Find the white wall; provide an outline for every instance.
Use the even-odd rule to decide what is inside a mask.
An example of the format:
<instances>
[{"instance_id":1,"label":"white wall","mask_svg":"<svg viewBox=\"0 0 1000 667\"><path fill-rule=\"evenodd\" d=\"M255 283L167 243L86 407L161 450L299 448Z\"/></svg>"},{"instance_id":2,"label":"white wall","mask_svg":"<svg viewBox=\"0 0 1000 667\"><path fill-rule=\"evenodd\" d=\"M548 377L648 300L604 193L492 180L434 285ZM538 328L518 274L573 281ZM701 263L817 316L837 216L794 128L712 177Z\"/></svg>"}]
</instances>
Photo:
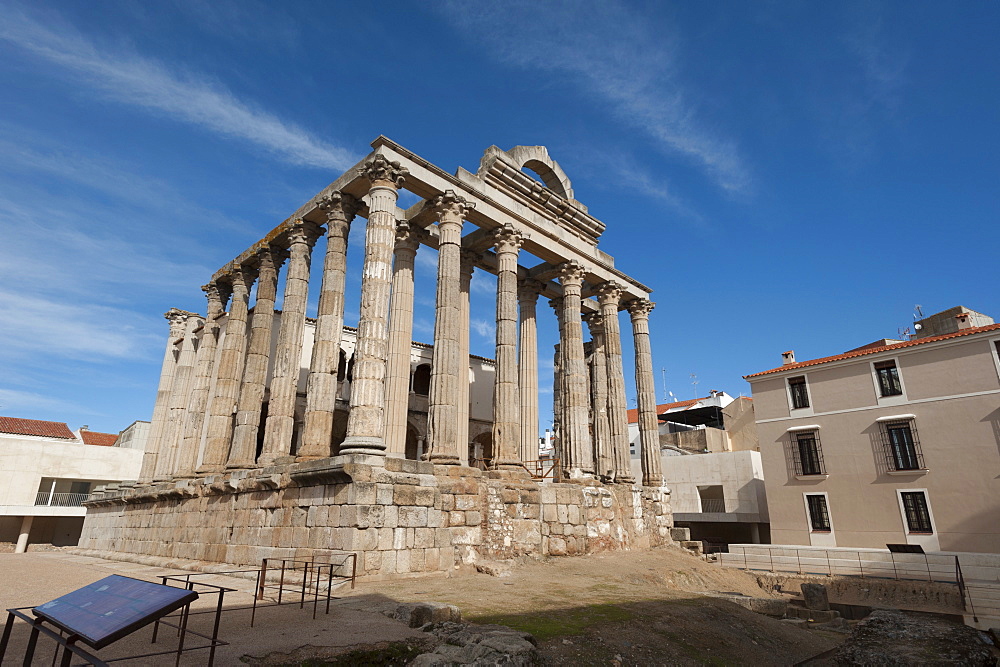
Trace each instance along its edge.
<instances>
[{"instance_id":1,"label":"white wall","mask_svg":"<svg viewBox=\"0 0 1000 667\"><path fill-rule=\"evenodd\" d=\"M698 490L699 486L722 486L728 512L759 514L761 522L766 522L768 518L760 453L755 451L742 451L705 454L681 455L663 455L662 462L664 480L671 492L671 506L675 513L697 513L702 511Z\"/></svg>"}]
</instances>

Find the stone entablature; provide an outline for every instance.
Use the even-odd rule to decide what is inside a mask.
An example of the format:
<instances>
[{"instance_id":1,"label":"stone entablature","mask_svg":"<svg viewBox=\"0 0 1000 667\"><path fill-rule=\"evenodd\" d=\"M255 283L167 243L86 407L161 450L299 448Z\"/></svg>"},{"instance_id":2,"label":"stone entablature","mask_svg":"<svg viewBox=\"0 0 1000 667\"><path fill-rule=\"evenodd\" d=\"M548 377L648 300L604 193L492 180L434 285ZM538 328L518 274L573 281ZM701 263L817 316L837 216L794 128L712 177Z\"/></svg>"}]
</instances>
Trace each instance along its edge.
<instances>
[{"instance_id":1,"label":"stone entablature","mask_svg":"<svg viewBox=\"0 0 1000 667\"><path fill-rule=\"evenodd\" d=\"M250 470L231 471L194 480L181 480L146 486L109 487L88 503L87 530L79 546L88 552L165 562L170 560L259 565L262 558L307 558L345 552L357 552L360 577L384 578L416 573L442 573L464 563L523 556L570 555L622 549L650 548L670 543L671 519L667 493L663 489L596 482L542 484L510 473L388 457L352 455Z\"/></svg>"}]
</instances>

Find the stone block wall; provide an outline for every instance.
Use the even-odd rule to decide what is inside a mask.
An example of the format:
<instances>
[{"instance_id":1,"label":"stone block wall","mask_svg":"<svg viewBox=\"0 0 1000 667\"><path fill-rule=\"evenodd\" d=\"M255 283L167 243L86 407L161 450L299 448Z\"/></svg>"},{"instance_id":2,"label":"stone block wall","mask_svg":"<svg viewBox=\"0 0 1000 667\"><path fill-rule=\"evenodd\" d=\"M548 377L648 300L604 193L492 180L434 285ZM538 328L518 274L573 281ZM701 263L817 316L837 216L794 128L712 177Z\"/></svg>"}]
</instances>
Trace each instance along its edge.
<instances>
[{"instance_id":1,"label":"stone block wall","mask_svg":"<svg viewBox=\"0 0 1000 667\"><path fill-rule=\"evenodd\" d=\"M79 546L88 552L154 562L195 561L255 566L264 558L321 558L331 553L356 552L359 576L379 578L449 570L458 564L530 556L582 554L602 550L649 548L669 543L672 523L668 494L659 488L593 483L540 483L515 474L393 458L348 456L141 487L111 487L91 501Z\"/></svg>"}]
</instances>

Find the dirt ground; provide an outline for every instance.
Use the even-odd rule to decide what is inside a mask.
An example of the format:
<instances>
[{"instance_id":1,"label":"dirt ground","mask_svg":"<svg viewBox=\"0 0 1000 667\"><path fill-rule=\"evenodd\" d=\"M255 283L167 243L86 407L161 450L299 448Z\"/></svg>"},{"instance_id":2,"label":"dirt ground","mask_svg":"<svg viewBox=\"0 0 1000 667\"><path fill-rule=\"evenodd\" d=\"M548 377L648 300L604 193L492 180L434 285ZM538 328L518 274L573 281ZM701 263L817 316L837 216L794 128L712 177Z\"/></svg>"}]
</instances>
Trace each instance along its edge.
<instances>
[{"instance_id":1,"label":"dirt ground","mask_svg":"<svg viewBox=\"0 0 1000 667\"><path fill-rule=\"evenodd\" d=\"M292 606L259 609L256 627L250 629L248 610L226 611L221 636L233 643L221 649L216 664L373 664L364 652L377 646L423 645L427 636L383 615L402 602L425 601L449 602L460 607L467 621L505 624L536 635L545 663L557 665L745 664L788 665L830 649L843 640L843 635L803 628L745 610L724 600L698 595L704 591L733 592L767 598L753 575L708 564L677 548L640 552L619 552L521 563L500 578L466 569L444 576L378 582L359 582L355 591L343 591L328 616ZM0 554L0 608L41 603L114 572L148 580L168 570L62 553ZM227 597L227 607L242 606L251 601L252 582L226 577L212 577L215 582L241 589ZM150 650L148 633L141 631L117 648L116 655L128 655ZM27 628L19 628L5 664L23 651ZM205 664L205 651L189 654L181 664ZM129 664L167 664L148 659ZM209 617L191 618L203 626Z\"/></svg>"}]
</instances>

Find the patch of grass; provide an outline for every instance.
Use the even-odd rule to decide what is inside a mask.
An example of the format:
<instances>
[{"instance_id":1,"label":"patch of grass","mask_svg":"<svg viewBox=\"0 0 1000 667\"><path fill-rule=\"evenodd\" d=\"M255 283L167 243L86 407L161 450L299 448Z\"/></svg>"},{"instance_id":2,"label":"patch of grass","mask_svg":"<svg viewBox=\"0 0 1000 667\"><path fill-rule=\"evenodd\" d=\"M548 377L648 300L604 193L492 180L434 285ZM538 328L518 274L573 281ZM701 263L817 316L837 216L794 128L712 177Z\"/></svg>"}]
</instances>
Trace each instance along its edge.
<instances>
[{"instance_id":1,"label":"patch of grass","mask_svg":"<svg viewBox=\"0 0 1000 667\"><path fill-rule=\"evenodd\" d=\"M569 609L550 610L543 613L515 614L498 614L471 618L471 622L489 624L500 624L530 633L540 641L547 640L556 637L582 634L590 627L601 624L628 621L636 615L632 612L612 604L597 604Z\"/></svg>"},{"instance_id":2,"label":"patch of grass","mask_svg":"<svg viewBox=\"0 0 1000 667\"><path fill-rule=\"evenodd\" d=\"M682 652L691 659L705 665L710 665L714 667L723 667L728 664L726 661L716 656L708 655L688 642L677 633L653 630L658 634L666 638Z\"/></svg>"},{"instance_id":3,"label":"patch of grass","mask_svg":"<svg viewBox=\"0 0 1000 667\"><path fill-rule=\"evenodd\" d=\"M386 648L374 649L357 649L336 656L329 659L319 660L309 659L297 663L298 667L331 667L348 666L381 667L404 666L426 650L403 642L392 642Z\"/></svg>"}]
</instances>

